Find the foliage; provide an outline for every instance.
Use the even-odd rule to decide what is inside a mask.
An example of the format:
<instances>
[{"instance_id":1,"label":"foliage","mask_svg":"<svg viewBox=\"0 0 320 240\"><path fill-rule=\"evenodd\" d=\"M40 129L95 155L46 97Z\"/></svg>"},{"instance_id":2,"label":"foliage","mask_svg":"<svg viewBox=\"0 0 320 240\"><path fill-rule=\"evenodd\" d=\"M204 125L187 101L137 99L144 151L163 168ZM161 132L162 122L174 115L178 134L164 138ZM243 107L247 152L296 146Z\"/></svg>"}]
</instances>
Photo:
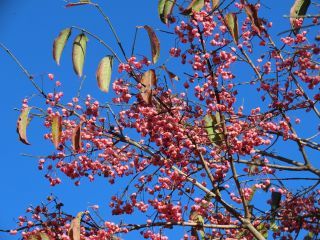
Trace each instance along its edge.
<instances>
[{"instance_id":1,"label":"foliage","mask_svg":"<svg viewBox=\"0 0 320 240\"><path fill-rule=\"evenodd\" d=\"M259 13L261 4L244 1L184 1L160 0L158 7L159 19L177 36L176 44L170 49L160 49L160 40L156 30L147 25L143 26L149 37L151 52L149 58L138 55L128 56L111 23L98 4L87 1L68 3L67 7L95 7L104 17L118 43L119 50L112 49L99 37L83 29L72 27L63 30L54 41L53 52L55 63L60 64L60 58L71 33L80 31L74 40L72 58L75 73L82 78L87 45L95 40L106 48L106 56L100 62L96 75L100 90L110 94L109 85L115 95L110 103L101 102L89 95L84 99L75 96L70 102L64 100L62 91L47 93L28 75L46 105L38 107L29 107L28 99L24 99L17 129L22 142L28 144L26 132L29 115L42 118L48 131L44 137L55 145L56 152L39 160L39 170L50 170L45 176L53 187L61 182L58 174L63 174L75 181L76 186L87 177L92 183L96 177L103 177L116 187L120 178L125 178L129 183L123 192L116 192L110 199L109 205L113 215L141 214L146 220L142 223L122 221L116 224L109 218L101 224L89 211L81 212L74 218L62 210L63 205L55 197L49 197L48 202L27 210L32 217L20 216L18 229L11 230L12 235L22 231L24 239L117 239L132 231L139 231L145 239L168 239L165 233L182 226L189 228L178 238L189 239L264 239L271 235L276 239L293 239L305 234L307 239L319 237L320 201L319 179L320 173L318 159L320 147L317 125L307 132L317 132L312 138L304 134L309 122L319 122L320 81L319 42L315 35L314 26L318 25L319 16L313 16L311 25L303 26L308 8L318 8L310 5L310 1L295 1L291 9L290 21L292 28L285 37L280 37L281 44L270 33L273 25ZM293 117L301 114L308 120L299 127L300 119ZM167 53L171 56L166 66L163 56ZM169 70L171 61L175 67L174 73ZM94 206L91 212L97 212L98 206ZM243 97L249 103L240 102Z\"/></svg>"}]
</instances>

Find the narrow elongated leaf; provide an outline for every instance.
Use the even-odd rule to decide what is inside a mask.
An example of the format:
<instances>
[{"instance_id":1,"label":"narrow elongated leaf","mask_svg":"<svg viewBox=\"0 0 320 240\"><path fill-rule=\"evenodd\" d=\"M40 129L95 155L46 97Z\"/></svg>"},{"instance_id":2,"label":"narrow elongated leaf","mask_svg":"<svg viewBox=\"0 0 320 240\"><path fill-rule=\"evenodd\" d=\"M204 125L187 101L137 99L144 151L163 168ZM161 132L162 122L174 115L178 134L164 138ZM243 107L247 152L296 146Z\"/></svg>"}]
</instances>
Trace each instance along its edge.
<instances>
[{"instance_id":1,"label":"narrow elongated leaf","mask_svg":"<svg viewBox=\"0 0 320 240\"><path fill-rule=\"evenodd\" d=\"M256 8L253 4L248 4L244 6L245 10L245 11L251 22L252 26L252 28L259 34L257 35L261 35L261 33L263 30L261 21L258 16L258 14Z\"/></svg>"},{"instance_id":2,"label":"narrow elongated leaf","mask_svg":"<svg viewBox=\"0 0 320 240\"><path fill-rule=\"evenodd\" d=\"M40 239L43 240L50 240L49 236L45 233L39 233Z\"/></svg>"},{"instance_id":3,"label":"narrow elongated leaf","mask_svg":"<svg viewBox=\"0 0 320 240\"><path fill-rule=\"evenodd\" d=\"M64 48L71 34L71 28L67 28L63 30L62 30L59 35L54 41L53 46L53 57L58 66L59 64L60 66L60 59Z\"/></svg>"},{"instance_id":4,"label":"narrow elongated leaf","mask_svg":"<svg viewBox=\"0 0 320 240\"><path fill-rule=\"evenodd\" d=\"M113 56L105 56L100 62L98 68L96 72L96 77L100 90L104 92L108 92L109 90L110 83L112 71L113 61Z\"/></svg>"},{"instance_id":5,"label":"narrow elongated leaf","mask_svg":"<svg viewBox=\"0 0 320 240\"><path fill-rule=\"evenodd\" d=\"M279 231L279 228L275 221L271 221L270 226L270 231L271 229L274 233L275 232Z\"/></svg>"},{"instance_id":6,"label":"narrow elongated leaf","mask_svg":"<svg viewBox=\"0 0 320 240\"><path fill-rule=\"evenodd\" d=\"M281 198L281 193L277 192L272 192L271 199L271 223L275 223L276 211L280 204Z\"/></svg>"},{"instance_id":7,"label":"narrow elongated leaf","mask_svg":"<svg viewBox=\"0 0 320 240\"><path fill-rule=\"evenodd\" d=\"M38 236L35 234L31 234L33 235L28 236L27 240L38 240Z\"/></svg>"},{"instance_id":8,"label":"narrow elongated leaf","mask_svg":"<svg viewBox=\"0 0 320 240\"><path fill-rule=\"evenodd\" d=\"M71 221L71 224L68 233L70 239L73 240L80 240L80 232L81 228L80 224L83 213L84 214L83 212L79 212L75 218Z\"/></svg>"},{"instance_id":9,"label":"narrow elongated leaf","mask_svg":"<svg viewBox=\"0 0 320 240\"><path fill-rule=\"evenodd\" d=\"M295 0L294 4L293 5L290 10L290 23L294 33L297 34L299 31L300 27L297 27L295 24L295 20L300 16L304 16L307 12L309 5L310 7L311 0Z\"/></svg>"},{"instance_id":10,"label":"narrow elongated leaf","mask_svg":"<svg viewBox=\"0 0 320 240\"><path fill-rule=\"evenodd\" d=\"M46 233L42 233L42 232L40 233L36 233L31 235L26 239L29 240L50 240L50 238Z\"/></svg>"},{"instance_id":11,"label":"narrow elongated leaf","mask_svg":"<svg viewBox=\"0 0 320 240\"><path fill-rule=\"evenodd\" d=\"M81 149L81 123L73 130L72 139L72 143L73 149L75 152L79 152Z\"/></svg>"},{"instance_id":12,"label":"narrow elongated leaf","mask_svg":"<svg viewBox=\"0 0 320 240\"><path fill-rule=\"evenodd\" d=\"M159 16L163 13L164 9L165 3L167 0L158 0L158 14Z\"/></svg>"},{"instance_id":13,"label":"narrow elongated leaf","mask_svg":"<svg viewBox=\"0 0 320 240\"><path fill-rule=\"evenodd\" d=\"M239 231L240 232L236 235L236 239L243 239L243 236L247 233L246 230L243 230Z\"/></svg>"},{"instance_id":14,"label":"narrow elongated leaf","mask_svg":"<svg viewBox=\"0 0 320 240\"><path fill-rule=\"evenodd\" d=\"M203 225L204 223L204 218L200 215L198 211L191 211L190 216L190 220L200 225ZM203 227L192 227L191 232L191 236L195 237L196 239L200 240L200 239L198 235L198 231L201 237L201 240L205 239L205 233Z\"/></svg>"},{"instance_id":15,"label":"narrow elongated leaf","mask_svg":"<svg viewBox=\"0 0 320 240\"><path fill-rule=\"evenodd\" d=\"M238 38L239 40L238 33L238 24L237 15L234 13L228 13L225 17L225 22L228 29L235 43L238 44Z\"/></svg>"},{"instance_id":16,"label":"narrow elongated leaf","mask_svg":"<svg viewBox=\"0 0 320 240\"><path fill-rule=\"evenodd\" d=\"M214 10L219 6L220 0L213 0L211 1L212 5L212 10Z\"/></svg>"},{"instance_id":17,"label":"narrow elongated leaf","mask_svg":"<svg viewBox=\"0 0 320 240\"><path fill-rule=\"evenodd\" d=\"M147 104L151 104L152 102L152 87L155 86L156 86L157 81L155 71L152 69L144 73L141 79L141 84L143 84L143 86L141 89L141 95L143 99Z\"/></svg>"},{"instance_id":18,"label":"narrow elongated leaf","mask_svg":"<svg viewBox=\"0 0 320 240\"><path fill-rule=\"evenodd\" d=\"M192 227L191 230L191 237L192 235L193 239L198 240L200 240L198 235L197 232L196 227Z\"/></svg>"},{"instance_id":19,"label":"narrow elongated leaf","mask_svg":"<svg viewBox=\"0 0 320 240\"><path fill-rule=\"evenodd\" d=\"M257 230L262 234L265 239L269 238L268 237L268 229L267 224L262 222L263 223L261 223L257 226Z\"/></svg>"},{"instance_id":20,"label":"narrow elongated leaf","mask_svg":"<svg viewBox=\"0 0 320 240\"><path fill-rule=\"evenodd\" d=\"M222 130L221 129L220 130L223 119L220 115L217 111L215 115L207 114L204 119L205 123L205 127L209 138L212 143L213 144L218 146L222 144L224 139L224 135Z\"/></svg>"},{"instance_id":21,"label":"narrow elongated leaf","mask_svg":"<svg viewBox=\"0 0 320 240\"><path fill-rule=\"evenodd\" d=\"M80 77L81 77L83 72L83 68L86 52L86 48L88 39L86 35L83 33L77 36L74 41L73 46L72 56L73 66L75 73Z\"/></svg>"},{"instance_id":22,"label":"narrow elongated leaf","mask_svg":"<svg viewBox=\"0 0 320 240\"><path fill-rule=\"evenodd\" d=\"M24 108L21 113L17 122L17 132L19 136L20 141L25 144L27 145L31 145L30 144L27 139L26 129L29 122L28 115L29 117L29 113L32 108L30 107L26 107L28 108Z\"/></svg>"},{"instance_id":23,"label":"narrow elongated leaf","mask_svg":"<svg viewBox=\"0 0 320 240\"><path fill-rule=\"evenodd\" d=\"M149 26L145 25L144 28L147 32L149 37L151 47L152 57L152 61L154 65L157 61L159 57L160 53L160 44L159 40L156 35L153 29Z\"/></svg>"},{"instance_id":24,"label":"narrow elongated leaf","mask_svg":"<svg viewBox=\"0 0 320 240\"><path fill-rule=\"evenodd\" d=\"M203 228L199 230L198 231L201 237L201 240L206 240L205 233L205 232Z\"/></svg>"},{"instance_id":25,"label":"narrow elongated leaf","mask_svg":"<svg viewBox=\"0 0 320 240\"><path fill-rule=\"evenodd\" d=\"M198 240L203 240L207 239L205 237L205 233L203 228L198 230L197 229L196 227L192 227L191 230L191 237L192 235L193 239ZM200 239L198 233L198 231L201 237Z\"/></svg>"},{"instance_id":26,"label":"narrow elongated leaf","mask_svg":"<svg viewBox=\"0 0 320 240\"><path fill-rule=\"evenodd\" d=\"M57 150L61 142L62 128L62 117L59 115L55 115L52 120L52 140L54 145Z\"/></svg>"},{"instance_id":27,"label":"narrow elongated leaf","mask_svg":"<svg viewBox=\"0 0 320 240\"><path fill-rule=\"evenodd\" d=\"M205 127L209 138L212 143L215 143L216 141L216 132L214 131L215 127L214 125L215 125L213 120L213 116L211 114L207 114L204 119L205 123Z\"/></svg>"},{"instance_id":28,"label":"narrow elongated leaf","mask_svg":"<svg viewBox=\"0 0 320 240\"><path fill-rule=\"evenodd\" d=\"M281 199L281 195L282 197L281 193L277 192L272 192L271 199L271 209L272 211L276 210L279 206Z\"/></svg>"},{"instance_id":29,"label":"narrow elongated leaf","mask_svg":"<svg viewBox=\"0 0 320 240\"><path fill-rule=\"evenodd\" d=\"M315 238L314 237L314 233L312 232L308 232L308 234L302 239L305 240L314 240Z\"/></svg>"},{"instance_id":30,"label":"narrow elongated leaf","mask_svg":"<svg viewBox=\"0 0 320 240\"><path fill-rule=\"evenodd\" d=\"M161 67L168 75L171 81L172 79L178 81L179 81L179 77L175 74L167 69L165 65L162 65Z\"/></svg>"},{"instance_id":31,"label":"narrow elongated leaf","mask_svg":"<svg viewBox=\"0 0 320 240\"><path fill-rule=\"evenodd\" d=\"M163 23L168 24L168 19L169 15L171 15L173 8L175 4L176 0L159 0L158 5L158 12L160 19Z\"/></svg>"},{"instance_id":32,"label":"narrow elongated leaf","mask_svg":"<svg viewBox=\"0 0 320 240\"><path fill-rule=\"evenodd\" d=\"M90 0L80 0L79 2L71 3L67 4L66 7L70 7L82 5L89 4L90 2Z\"/></svg>"},{"instance_id":33,"label":"narrow elongated leaf","mask_svg":"<svg viewBox=\"0 0 320 240\"><path fill-rule=\"evenodd\" d=\"M189 5L182 13L182 14L187 15L191 14L193 10L194 11L197 12L201 10L204 6L205 5L205 1L203 0L192 0L192 1Z\"/></svg>"}]
</instances>

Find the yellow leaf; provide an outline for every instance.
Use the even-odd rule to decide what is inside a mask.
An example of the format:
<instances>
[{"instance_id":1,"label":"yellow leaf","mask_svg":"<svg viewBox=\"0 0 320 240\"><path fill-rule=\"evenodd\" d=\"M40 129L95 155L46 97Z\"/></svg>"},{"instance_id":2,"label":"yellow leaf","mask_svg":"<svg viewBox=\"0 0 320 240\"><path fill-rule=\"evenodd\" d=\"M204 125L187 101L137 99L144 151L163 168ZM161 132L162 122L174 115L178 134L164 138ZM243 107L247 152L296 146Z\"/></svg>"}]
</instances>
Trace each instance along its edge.
<instances>
[{"instance_id":1,"label":"yellow leaf","mask_svg":"<svg viewBox=\"0 0 320 240\"><path fill-rule=\"evenodd\" d=\"M86 54L86 48L88 39L86 35L83 33L81 34L79 34L75 39L73 45L72 55L73 67L76 74L80 77L82 76L83 71L83 67Z\"/></svg>"},{"instance_id":2,"label":"yellow leaf","mask_svg":"<svg viewBox=\"0 0 320 240\"><path fill-rule=\"evenodd\" d=\"M21 113L17 122L17 132L19 135L19 140L25 144L30 145L30 144L27 139L26 130L27 126L29 122L28 118L30 110L33 109L30 107L26 107L28 108L24 108Z\"/></svg>"}]
</instances>

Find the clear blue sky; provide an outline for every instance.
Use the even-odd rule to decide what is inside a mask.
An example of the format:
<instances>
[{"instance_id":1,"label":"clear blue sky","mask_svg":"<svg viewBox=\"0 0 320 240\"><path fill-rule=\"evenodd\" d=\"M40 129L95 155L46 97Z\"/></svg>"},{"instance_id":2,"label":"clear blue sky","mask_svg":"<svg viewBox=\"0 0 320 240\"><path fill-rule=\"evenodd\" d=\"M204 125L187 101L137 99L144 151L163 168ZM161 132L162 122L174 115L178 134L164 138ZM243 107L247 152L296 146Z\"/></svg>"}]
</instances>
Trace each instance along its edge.
<instances>
[{"instance_id":1,"label":"clear blue sky","mask_svg":"<svg viewBox=\"0 0 320 240\"><path fill-rule=\"evenodd\" d=\"M107 208L109 191L112 187L103 179L97 179L93 184L83 180L80 187L75 187L71 181L66 180L60 185L52 188L43 176L44 172L37 171L37 159L21 156L22 152L32 155L48 155L54 150L53 145L43 139L44 129L39 121L32 121L28 130L28 138L32 145L27 146L18 141L18 137L16 133L16 123L19 113L13 108L20 108L22 99L35 92L28 80L18 67L4 51L0 50L1 90L0 114L1 132L1 163L0 186L1 191L0 206L0 229L9 229L14 227L17 218L31 204L36 205L52 192L64 202L66 210L73 214L85 209L90 205L98 204L104 212ZM61 66L57 67L52 58L52 43L59 31L69 26L75 25L80 26L104 38L107 43L116 48L114 39L102 18L93 7L83 6L66 9L64 0L22 0L8 1L2 0L0 7L1 11L0 18L1 25L0 34L0 41L8 47L31 73L38 77L43 75L44 85L50 87L50 82L46 76L50 73L54 73L57 80L61 81L67 96L75 94L80 81L73 72L71 62L71 41L67 46L61 60ZM142 0L128 1L102 0L97 2L103 7L113 23L124 45L128 50L131 45L135 29L135 26L147 24L155 28L167 29L157 17L157 0ZM88 45L88 55L85 65L84 72L87 77L83 91L107 100L110 96L100 93L96 85L94 74L100 58L108 53L91 38ZM265 1L268 7L273 8L272 15L266 15L277 25L273 32L280 32L289 28L288 19L282 19L282 15L287 14L293 1L287 0L270 0ZM141 32L138 42L138 52L149 55L149 45L145 32ZM173 39L164 34L158 33L163 49L161 53L164 56L171 42L163 39ZM17 239L17 237L10 238L6 235L0 233L0 239ZM263 12L269 12L267 8L263 7ZM75 32L70 39L72 40L76 36ZM105 217L112 217L108 212ZM284 24L277 24L280 20ZM143 50L144 46L148 47Z\"/></svg>"}]
</instances>

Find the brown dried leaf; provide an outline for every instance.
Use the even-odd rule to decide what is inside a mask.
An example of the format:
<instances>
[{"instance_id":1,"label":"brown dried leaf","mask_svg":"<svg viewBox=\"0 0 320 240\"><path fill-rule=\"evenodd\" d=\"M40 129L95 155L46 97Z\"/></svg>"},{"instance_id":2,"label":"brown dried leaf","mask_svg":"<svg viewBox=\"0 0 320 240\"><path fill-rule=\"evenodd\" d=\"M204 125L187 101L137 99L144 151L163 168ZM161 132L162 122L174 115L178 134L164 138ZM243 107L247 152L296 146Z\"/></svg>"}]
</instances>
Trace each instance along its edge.
<instances>
[{"instance_id":1,"label":"brown dried leaf","mask_svg":"<svg viewBox=\"0 0 320 240\"><path fill-rule=\"evenodd\" d=\"M75 218L71 221L71 224L68 233L69 238L72 240L80 240L80 228L81 228L80 224L83 213L84 214L83 212L79 212Z\"/></svg>"},{"instance_id":2,"label":"brown dried leaf","mask_svg":"<svg viewBox=\"0 0 320 240\"><path fill-rule=\"evenodd\" d=\"M169 76L170 80L173 80L171 79L178 81L179 81L179 77L175 74L167 69L165 65L161 65L163 66L161 67Z\"/></svg>"},{"instance_id":3,"label":"brown dried leaf","mask_svg":"<svg viewBox=\"0 0 320 240\"><path fill-rule=\"evenodd\" d=\"M71 3L67 4L66 7L71 7L83 5L88 4L90 4L90 0L80 0L79 2Z\"/></svg>"},{"instance_id":4,"label":"brown dried leaf","mask_svg":"<svg viewBox=\"0 0 320 240\"><path fill-rule=\"evenodd\" d=\"M81 149L81 123L73 130L72 139L72 143L73 149L75 152L79 152Z\"/></svg>"},{"instance_id":5,"label":"brown dried leaf","mask_svg":"<svg viewBox=\"0 0 320 240\"><path fill-rule=\"evenodd\" d=\"M52 119L52 124L51 128L52 132L52 140L54 145L57 150L61 142L62 128L62 116L58 115L54 115Z\"/></svg>"},{"instance_id":6,"label":"brown dried leaf","mask_svg":"<svg viewBox=\"0 0 320 240\"><path fill-rule=\"evenodd\" d=\"M256 7L252 4L248 4L244 6L245 10L245 11L251 22L252 26L252 27L258 34L260 36L262 31L264 30L262 26L262 22L260 18L258 17L258 13Z\"/></svg>"},{"instance_id":7,"label":"brown dried leaf","mask_svg":"<svg viewBox=\"0 0 320 240\"><path fill-rule=\"evenodd\" d=\"M154 65L157 61L159 57L160 53L160 44L159 40L156 35L154 31L150 26L146 25L145 24L144 28L148 33L149 38L151 47L152 57L152 61Z\"/></svg>"},{"instance_id":8,"label":"brown dried leaf","mask_svg":"<svg viewBox=\"0 0 320 240\"><path fill-rule=\"evenodd\" d=\"M143 84L143 86L141 89L141 95L143 99L147 104L151 104L152 102L152 87L155 86L156 86L157 81L155 72L152 68L151 70L146 71L143 75L141 79L141 84Z\"/></svg>"}]
</instances>

